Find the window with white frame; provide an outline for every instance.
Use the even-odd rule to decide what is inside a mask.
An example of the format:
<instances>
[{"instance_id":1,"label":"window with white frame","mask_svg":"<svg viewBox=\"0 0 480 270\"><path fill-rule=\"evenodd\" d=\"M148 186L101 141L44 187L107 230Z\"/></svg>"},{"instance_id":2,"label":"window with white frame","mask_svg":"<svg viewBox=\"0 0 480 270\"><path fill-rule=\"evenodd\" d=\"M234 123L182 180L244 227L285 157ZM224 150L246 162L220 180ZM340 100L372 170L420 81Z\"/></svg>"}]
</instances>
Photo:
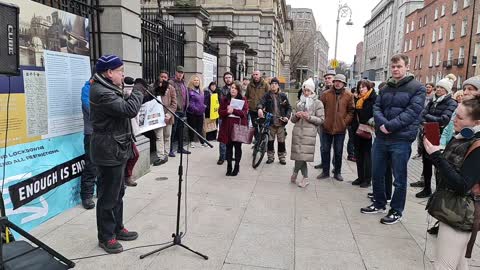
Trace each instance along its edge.
<instances>
[{"instance_id":1,"label":"window with white frame","mask_svg":"<svg viewBox=\"0 0 480 270\"><path fill-rule=\"evenodd\" d=\"M411 24L411 29L410 30L411 32L415 30L415 21L412 21Z\"/></svg>"},{"instance_id":2,"label":"window with white frame","mask_svg":"<svg viewBox=\"0 0 480 270\"><path fill-rule=\"evenodd\" d=\"M470 6L470 0L464 0L464 6L463 7L464 9Z\"/></svg>"},{"instance_id":3,"label":"window with white frame","mask_svg":"<svg viewBox=\"0 0 480 270\"><path fill-rule=\"evenodd\" d=\"M407 52L408 48L408 41L405 41L404 48L404 52Z\"/></svg>"},{"instance_id":4,"label":"window with white frame","mask_svg":"<svg viewBox=\"0 0 480 270\"><path fill-rule=\"evenodd\" d=\"M416 48L418 48L420 47L420 36L417 37Z\"/></svg>"},{"instance_id":5,"label":"window with white frame","mask_svg":"<svg viewBox=\"0 0 480 270\"><path fill-rule=\"evenodd\" d=\"M462 45L459 49L459 53L458 57L459 59L459 64L461 63L463 64L462 60L463 61L464 61L465 53L465 47L463 46Z\"/></svg>"},{"instance_id":6,"label":"window with white frame","mask_svg":"<svg viewBox=\"0 0 480 270\"><path fill-rule=\"evenodd\" d=\"M420 55L419 60L419 69L422 69L423 55Z\"/></svg>"},{"instance_id":7,"label":"window with white frame","mask_svg":"<svg viewBox=\"0 0 480 270\"><path fill-rule=\"evenodd\" d=\"M435 83L435 77L433 74L431 77L431 82L434 83Z\"/></svg>"},{"instance_id":8,"label":"window with white frame","mask_svg":"<svg viewBox=\"0 0 480 270\"><path fill-rule=\"evenodd\" d=\"M409 32L409 29L410 27L408 22L406 25L406 34L410 33Z\"/></svg>"},{"instance_id":9,"label":"window with white frame","mask_svg":"<svg viewBox=\"0 0 480 270\"><path fill-rule=\"evenodd\" d=\"M414 69L417 69L417 62L418 58L419 57L415 56L414 63Z\"/></svg>"},{"instance_id":10,"label":"window with white frame","mask_svg":"<svg viewBox=\"0 0 480 270\"><path fill-rule=\"evenodd\" d=\"M458 75L460 76L457 76L457 89L462 89L462 86L463 80L462 76Z\"/></svg>"},{"instance_id":11,"label":"window with white frame","mask_svg":"<svg viewBox=\"0 0 480 270\"><path fill-rule=\"evenodd\" d=\"M467 29L467 18L464 18L464 20L462 22L461 35L462 37L466 35Z\"/></svg>"},{"instance_id":12,"label":"window with white frame","mask_svg":"<svg viewBox=\"0 0 480 270\"><path fill-rule=\"evenodd\" d=\"M439 11L438 13L438 8L439 7L435 8L434 16L434 20L437 20L438 19Z\"/></svg>"},{"instance_id":13,"label":"window with white frame","mask_svg":"<svg viewBox=\"0 0 480 270\"><path fill-rule=\"evenodd\" d=\"M431 52L430 55L429 63L429 67L432 67L433 66L434 52Z\"/></svg>"},{"instance_id":14,"label":"window with white frame","mask_svg":"<svg viewBox=\"0 0 480 270\"><path fill-rule=\"evenodd\" d=\"M447 59L448 61L452 61L453 59L453 49L449 49L448 52Z\"/></svg>"},{"instance_id":15,"label":"window with white frame","mask_svg":"<svg viewBox=\"0 0 480 270\"><path fill-rule=\"evenodd\" d=\"M438 40L442 40L443 38L443 34L444 36L443 32L444 34L443 27L443 26L439 28L438 39Z\"/></svg>"},{"instance_id":16,"label":"window with white frame","mask_svg":"<svg viewBox=\"0 0 480 270\"><path fill-rule=\"evenodd\" d=\"M452 13L453 14L455 14L458 10L458 0L453 0Z\"/></svg>"},{"instance_id":17,"label":"window with white frame","mask_svg":"<svg viewBox=\"0 0 480 270\"><path fill-rule=\"evenodd\" d=\"M421 46L424 47L425 45L425 34L422 34L421 42Z\"/></svg>"},{"instance_id":18,"label":"window with white frame","mask_svg":"<svg viewBox=\"0 0 480 270\"><path fill-rule=\"evenodd\" d=\"M427 23L427 14L426 16L425 14L424 19L423 25L425 26Z\"/></svg>"},{"instance_id":19,"label":"window with white frame","mask_svg":"<svg viewBox=\"0 0 480 270\"><path fill-rule=\"evenodd\" d=\"M441 55L440 54L440 50L437 51L437 52L435 65L438 66L440 65L440 59Z\"/></svg>"},{"instance_id":20,"label":"window with white frame","mask_svg":"<svg viewBox=\"0 0 480 270\"><path fill-rule=\"evenodd\" d=\"M452 24L450 28L450 40L453 40L455 37L455 24Z\"/></svg>"},{"instance_id":21,"label":"window with white frame","mask_svg":"<svg viewBox=\"0 0 480 270\"><path fill-rule=\"evenodd\" d=\"M436 30L433 30L432 35L432 43L435 42L437 37L436 36Z\"/></svg>"},{"instance_id":22,"label":"window with white frame","mask_svg":"<svg viewBox=\"0 0 480 270\"><path fill-rule=\"evenodd\" d=\"M412 49L412 39L410 39L409 42L409 51L413 50Z\"/></svg>"},{"instance_id":23,"label":"window with white frame","mask_svg":"<svg viewBox=\"0 0 480 270\"><path fill-rule=\"evenodd\" d=\"M441 17L445 16L446 10L446 6L444 3L441 8Z\"/></svg>"}]
</instances>

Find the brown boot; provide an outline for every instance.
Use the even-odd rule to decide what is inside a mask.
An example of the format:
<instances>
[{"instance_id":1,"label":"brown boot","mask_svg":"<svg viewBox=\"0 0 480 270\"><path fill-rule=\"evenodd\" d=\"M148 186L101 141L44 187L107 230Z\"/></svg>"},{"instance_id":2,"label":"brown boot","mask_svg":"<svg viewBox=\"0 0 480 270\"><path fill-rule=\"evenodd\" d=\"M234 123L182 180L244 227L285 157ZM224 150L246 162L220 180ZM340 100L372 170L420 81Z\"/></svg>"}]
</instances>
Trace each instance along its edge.
<instances>
[{"instance_id":1,"label":"brown boot","mask_svg":"<svg viewBox=\"0 0 480 270\"><path fill-rule=\"evenodd\" d=\"M133 180L132 176L128 176L130 177L126 177L125 180L125 185L128 186L133 187L137 186L137 183Z\"/></svg>"}]
</instances>

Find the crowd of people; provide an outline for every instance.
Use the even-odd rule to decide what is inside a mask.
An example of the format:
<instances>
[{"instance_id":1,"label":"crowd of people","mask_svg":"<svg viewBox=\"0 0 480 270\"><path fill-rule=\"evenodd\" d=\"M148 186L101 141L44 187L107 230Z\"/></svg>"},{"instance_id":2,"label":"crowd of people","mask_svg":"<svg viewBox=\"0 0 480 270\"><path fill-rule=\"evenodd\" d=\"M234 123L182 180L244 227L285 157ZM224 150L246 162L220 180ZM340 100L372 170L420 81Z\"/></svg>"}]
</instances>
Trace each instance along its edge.
<instances>
[{"instance_id":1,"label":"crowd of people","mask_svg":"<svg viewBox=\"0 0 480 270\"><path fill-rule=\"evenodd\" d=\"M288 153L294 165L290 181L303 189L309 185L308 162L314 162L316 149L320 148L320 164L314 167L322 170L317 179L329 179L331 171L336 181L343 181L342 171L343 149L347 133L352 144L347 159L356 162L357 177L351 184L364 188L372 187L374 191L367 194L373 202L359 210L365 214L387 213L379 221L388 225L401 221L405 207L408 181L408 168L413 141L418 140L417 158L421 158L423 164L422 179L410 185L423 188L415 197L428 198L427 212L439 221L438 233L436 269L467 269L466 257L470 256L480 222L480 211L476 210L477 198L480 194L479 177L475 167L480 158L480 77L473 77L463 82L462 89L454 90L455 74L449 74L434 84L423 85L409 73L409 58L403 54L393 55L390 62L392 77L374 90L374 84L367 79L360 80L354 88L349 89L344 75L330 71L325 74L323 88L319 89L311 78L303 82L296 104L292 106L287 95L280 90L280 81L276 78L264 78L258 70L253 72L250 80L235 81L232 72L223 73L223 85L220 89L214 81L204 88L200 75L192 75L186 84L183 66L177 66L174 78L170 81L168 71L161 71L156 81L151 86L142 80L136 80L132 92L126 95L123 90L123 62L116 56L106 55L98 60L95 74L82 90L82 103L84 112L86 165L81 184L81 197L84 208L94 209L93 192L96 177L97 187L97 224L99 245L110 253L122 252L122 245L116 240L135 240L139 234L124 229L122 221L123 203L122 199L126 186L135 186L136 182L132 179L132 170L138 157L130 120L138 114L141 104L152 99L147 90L160 97L163 104L189 124L196 132L219 142L219 155L217 163L220 167L226 162L226 176L239 176L242 157L242 143L233 135L238 126L257 126L268 112L272 116L267 147L267 164L275 163L275 141L279 165L286 165ZM165 111L165 126L154 130L156 151L154 166L160 166L179 153L189 154L192 148L205 145L205 140L189 130L189 150L185 149L182 121L176 121L172 113ZM293 123L290 150L286 144L288 122ZM218 104L218 119L212 114L212 107ZM434 191L431 181L434 176L436 183ZM439 129L428 129L432 124ZM299 171L303 178L297 180ZM439 143L430 140L437 137ZM320 146L316 145L318 135Z\"/></svg>"}]
</instances>

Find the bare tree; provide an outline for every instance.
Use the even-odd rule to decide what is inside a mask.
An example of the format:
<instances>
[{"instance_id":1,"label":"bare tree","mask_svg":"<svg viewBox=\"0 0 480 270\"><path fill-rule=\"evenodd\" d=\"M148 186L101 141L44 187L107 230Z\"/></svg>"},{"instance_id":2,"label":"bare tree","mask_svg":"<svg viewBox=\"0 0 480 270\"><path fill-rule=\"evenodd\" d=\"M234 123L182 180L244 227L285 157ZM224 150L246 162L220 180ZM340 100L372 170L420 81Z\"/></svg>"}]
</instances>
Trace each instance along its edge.
<instances>
[{"instance_id":1,"label":"bare tree","mask_svg":"<svg viewBox=\"0 0 480 270\"><path fill-rule=\"evenodd\" d=\"M314 57L315 43L316 36L314 31L306 30L301 31L295 31L292 36L291 41L290 64L290 70L292 78L296 78L298 81L297 74L297 69L302 66L313 67L312 62Z\"/></svg>"}]
</instances>

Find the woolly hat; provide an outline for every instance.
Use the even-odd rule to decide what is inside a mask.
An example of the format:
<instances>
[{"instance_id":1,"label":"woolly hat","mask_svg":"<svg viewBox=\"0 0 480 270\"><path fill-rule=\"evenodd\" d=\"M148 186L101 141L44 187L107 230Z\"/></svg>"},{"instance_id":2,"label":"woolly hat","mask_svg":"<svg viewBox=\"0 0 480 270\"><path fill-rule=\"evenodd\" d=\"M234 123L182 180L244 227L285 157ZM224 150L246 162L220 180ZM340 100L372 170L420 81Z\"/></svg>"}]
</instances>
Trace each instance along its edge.
<instances>
[{"instance_id":1,"label":"woolly hat","mask_svg":"<svg viewBox=\"0 0 480 270\"><path fill-rule=\"evenodd\" d=\"M474 76L476 77L472 77L467 80L464 81L462 86L463 88L467 85L471 85L477 89L477 91L480 91L480 76Z\"/></svg>"},{"instance_id":2,"label":"woolly hat","mask_svg":"<svg viewBox=\"0 0 480 270\"><path fill-rule=\"evenodd\" d=\"M302 86L302 89L308 89L312 91L313 92L315 92L315 86L314 82L312 78L310 78L304 82Z\"/></svg>"},{"instance_id":3,"label":"woolly hat","mask_svg":"<svg viewBox=\"0 0 480 270\"><path fill-rule=\"evenodd\" d=\"M273 77L270 82L271 83L275 83L280 84L278 78L277 77Z\"/></svg>"},{"instance_id":4,"label":"woolly hat","mask_svg":"<svg viewBox=\"0 0 480 270\"><path fill-rule=\"evenodd\" d=\"M444 88L447 92L447 94L451 94L454 83L457 79L455 75L451 74L449 74L444 77L444 78L437 82L436 86Z\"/></svg>"},{"instance_id":5,"label":"woolly hat","mask_svg":"<svg viewBox=\"0 0 480 270\"><path fill-rule=\"evenodd\" d=\"M117 56L115 55L104 55L99 58L96 63L96 73L100 73L104 72L108 70L113 70L120 67L124 65L123 61Z\"/></svg>"}]
</instances>

